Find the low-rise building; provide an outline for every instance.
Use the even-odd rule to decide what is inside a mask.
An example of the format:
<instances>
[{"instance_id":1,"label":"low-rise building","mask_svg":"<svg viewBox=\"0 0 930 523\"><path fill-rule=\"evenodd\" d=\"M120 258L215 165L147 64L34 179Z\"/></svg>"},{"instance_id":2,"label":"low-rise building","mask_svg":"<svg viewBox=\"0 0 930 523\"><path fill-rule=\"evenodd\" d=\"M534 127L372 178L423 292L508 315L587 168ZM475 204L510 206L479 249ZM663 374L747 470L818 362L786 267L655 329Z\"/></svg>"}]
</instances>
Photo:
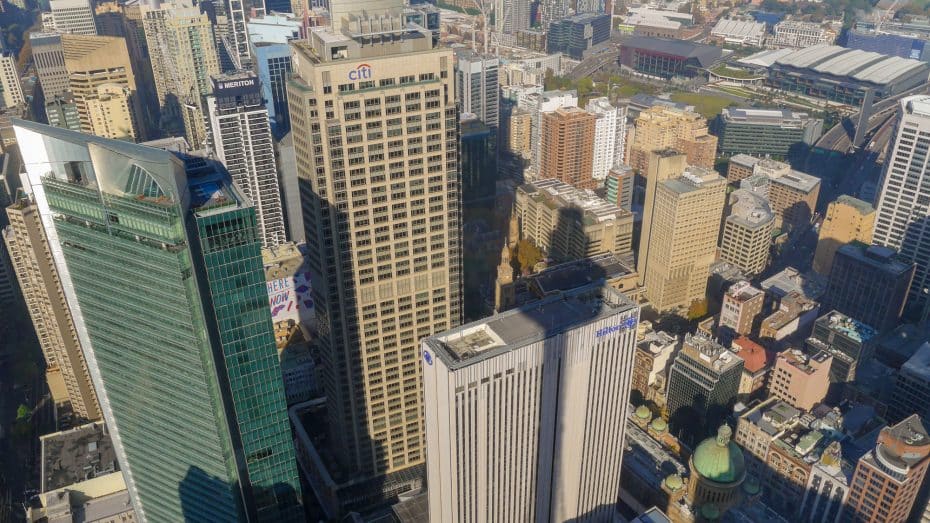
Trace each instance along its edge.
<instances>
[{"instance_id":1,"label":"low-rise building","mask_svg":"<svg viewBox=\"0 0 930 523\"><path fill-rule=\"evenodd\" d=\"M661 393L661 388L657 385L664 385L666 372L671 358L678 345L678 337L662 331L649 331L637 340L631 384L632 389L640 393L641 400L654 401L657 393Z\"/></svg>"},{"instance_id":2,"label":"low-rise building","mask_svg":"<svg viewBox=\"0 0 930 523\"><path fill-rule=\"evenodd\" d=\"M838 34L833 30L817 23L794 20L785 20L773 26L773 36L770 42L772 46L782 48L787 47L801 49L824 44L833 44Z\"/></svg>"},{"instance_id":3,"label":"low-rise building","mask_svg":"<svg viewBox=\"0 0 930 523\"><path fill-rule=\"evenodd\" d=\"M830 368L831 382L842 383L854 381L857 364L871 358L874 353L874 344L870 342L878 333L874 328L837 311L833 310L817 319L810 338L806 341L808 351L812 353L824 351L834 357Z\"/></svg>"},{"instance_id":4,"label":"low-rise building","mask_svg":"<svg viewBox=\"0 0 930 523\"><path fill-rule=\"evenodd\" d=\"M826 279L812 272L801 273L793 267L788 267L762 281L760 286L771 298L775 302L780 302L782 298L793 292L797 292L810 300L816 301L821 299L825 292L827 285Z\"/></svg>"},{"instance_id":5,"label":"low-rise building","mask_svg":"<svg viewBox=\"0 0 930 523\"><path fill-rule=\"evenodd\" d=\"M809 326L816 320L819 310L819 304L798 292L794 291L780 299L778 309L764 319L761 324L759 336L770 348L781 347L792 338L806 333Z\"/></svg>"},{"instance_id":6,"label":"low-rise building","mask_svg":"<svg viewBox=\"0 0 930 523\"><path fill-rule=\"evenodd\" d=\"M741 400L747 400L759 395L765 388L766 382L770 373L773 354L762 346L746 337L742 336L732 341L731 350L745 361L738 392Z\"/></svg>"},{"instance_id":7,"label":"low-rise building","mask_svg":"<svg viewBox=\"0 0 930 523\"><path fill-rule=\"evenodd\" d=\"M711 31L711 37L720 43L725 44L758 47L762 45L766 32L765 23L748 20L742 20L725 18L719 20Z\"/></svg>"},{"instance_id":8,"label":"low-rise building","mask_svg":"<svg viewBox=\"0 0 930 523\"><path fill-rule=\"evenodd\" d=\"M780 109L724 108L719 117L719 140L718 147L721 153L728 155L745 154L760 156L772 155L785 158L796 147L814 144L823 132L823 120L811 117L808 113Z\"/></svg>"},{"instance_id":9,"label":"low-rise building","mask_svg":"<svg viewBox=\"0 0 930 523\"><path fill-rule=\"evenodd\" d=\"M718 326L718 332L725 328L731 330L734 334L744 336L753 332L756 321L762 311L764 303L764 292L754 287L747 281L741 281L730 286L724 295L722 303Z\"/></svg>"},{"instance_id":10,"label":"low-rise building","mask_svg":"<svg viewBox=\"0 0 930 523\"><path fill-rule=\"evenodd\" d=\"M785 401L798 409L809 411L826 397L830 383L830 368L833 357L823 351L810 356L797 349L790 349L779 354L776 360L769 387L769 394Z\"/></svg>"}]
</instances>

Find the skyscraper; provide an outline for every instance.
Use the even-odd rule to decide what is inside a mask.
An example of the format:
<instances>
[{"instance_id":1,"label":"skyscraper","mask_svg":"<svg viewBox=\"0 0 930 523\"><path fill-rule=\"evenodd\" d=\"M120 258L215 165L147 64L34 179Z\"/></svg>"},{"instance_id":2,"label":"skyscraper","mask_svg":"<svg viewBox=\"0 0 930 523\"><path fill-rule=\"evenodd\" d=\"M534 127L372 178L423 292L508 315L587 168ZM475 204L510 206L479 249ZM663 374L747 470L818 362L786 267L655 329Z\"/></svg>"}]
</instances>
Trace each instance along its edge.
<instances>
[{"instance_id":1,"label":"skyscraper","mask_svg":"<svg viewBox=\"0 0 930 523\"><path fill-rule=\"evenodd\" d=\"M422 380L418 343L421 338L456 327L462 320L461 196L458 169L456 102L452 50L437 47L428 28L402 23L403 3L398 0L365 3L372 8L361 14L358 2L330 2L334 27L312 28L309 42L293 43L294 75L287 85L307 243L320 247L309 256L316 308L322 324L329 327L321 336L330 429L338 449L336 457L356 481L372 479L370 485L389 493L393 483L422 474L425 456L422 411Z\"/></svg>"},{"instance_id":2,"label":"skyscraper","mask_svg":"<svg viewBox=\"0 0 930 523\"><path fill-rule=\"evenodd\" d=\"M268 14L263 17L252 17L248 24L251 54L262 86L263 94L271 122L273 134L277 137L281 137L289 131L290 125L288 114L286 84L292 69L292 59L288 41L299 37L301 28L301 19L278 14Z\"/></svg>"},{"instance_id":3,"label":"skyscraper","mask_svg":"<svg viewBox=\"0 0 930 523\"><path fill-rule=\"evenodd\" d=\"M9 50L3 50L0 44L0 102L5 107L13 107L25 103L23 92L17 65L16 54Z\"/></svg>"},{"instance_id":4,"label":"skyscraper","mask_svg":"<svg viewBox=\"0 0 930 523\"><path fill-rule=\"evenodd\" d=\"M90 0L50 0L49 4L55 31L59 33L66 33L86 35L92 36L97 34L94 12Z\"/></svg>"},{"instance_id":5,"label":"skyscraper","mask_svg":"<svg viewBox=\"0 0 930 523\"><path fill-rule=\"evenodd\" d=\"M840 246L833 259L826 292L822 301L826 308L831 308L870 325L881 331L891 330L899 324L915 269L913 263L900 260L892 248L877 246L868 246L856 243Z\"/></svg>"},{"instance_id":6,"label":"skyscraper","mask_svg":"<svg viewBox=\"0 0 930 523\"><path fill-rule=\"evenodd\" d=\"M597 117L589 112L573 107L568 107L541 114L540 155L538 167L538 179L557 179L581 189L594 189L598 184L593 178L595 124Z\"/></svg>"},{"instance_id":7,"label":"skyscraper","mask_svg":"<svg viewBox=\"0 0 930 523\"><path fill-rule=\"evenodd\" d=\"M875 448L859 459L851 484L847 500L847 517L856 522L883 523L902 523L907 521L930 462L930 438L922 420L918 415L914 414L895 425L883 428L880 433Z\"/></svg>"},{"instance_id":8,"label":"skyscraper","mask_svg":"<svg viewBox=\"0 0 930 523\"><path fill-rule=\"evenodd\" d=\"M69 89L69 79L61 45L61 35L56 33L30 33L29 37L32 54L39 82L46 100L51 100L56 96L64 95Z\"/></svg>"},{"instance_id":9,"label":"skyscraper","mask_svg":"<svg viewBox=\"0 0 930 523\"><path fill-rule=\"evenodd\" d=\"M909 302L925 305L930 294L930 252L926 248L923 238L930 233L930 224L922 217L930 214L930 201L926 197L926 191L908 189L912 187L925 187L930 181L930 170L925 165L923 150L930 146L930 96L918 95L901 99L895 140L884 168L882 186L878 199L873 238L875 244L894 248L905 261L912 261L917 265L910 291Z\"/></svg>"},{"instance_id":10,"label":"skyscraper","mask_svg":"<svg viewBox=\"0 0 930 523\"><path fill-rule=\"evenodd\" d=\"M182 159L164 151L17 120L13 126L25 154L25 168L67 301L136 512L150 521L302 521L299 483L277 359L254 210L217 165L199 157Z\"/></svg>"},{"instance_id":11,"label":"skyscraper","mask_svg":"<svg viewBox=\"0 0 930 523\"><path fill-rule=\"evenodd\" d=\"M821 275L829 275L832 266L835 254L840 247L850 242L857 241L866 244L871 243L875 218L875 209L868 203L848 195L842 195L830 203L819 231L818 241L812 268Z\"/></svg>"},{"instance_id":12,"label":"skyscraper","mask_svg":"<svg viewBox=\"0 0 930 523\"><path fill-rule=\"evenodd\" d=\"M456 91L461 104L461 112L474 114L489 127L496 131L499 126L500 116L500 108L499 99L500 85L498 77L499 59L492 56L485 56L476 54L470 50L464 49L456 52Z\"/></svg>"},{"instance_id":13,"label":"skyscraper","mask_svg":"<svg viewBox=\"0 0 930 523\"><path fill-rule=\"evenodd\" d=\"M609 98L605 97L590 99L585 109L596 115L593 155L593 162L592 177L596 180L604 180L614 165L623 162L626 130L626 107L617 107L610 103Z\"/></svg>"},{"instance_id":14,"label":"skyscraper","mask_svg":"<svg viewBox=\"0 0 930 523\"><path fill-rule=\"evenodd\" d=\"M428 338L423 343L425 411L426 415L430 521L609 521L615 516L639 309L618 290L595 283Z\"/></svg>"},{"instance_id":15,"label":"skyscraper","mask_svg":"<svg viewBox=\"0 0 930 523\"><path fill-rule=\"evenodd\" d=\"M720 245L720 259L733 264L750 277L762 273L768 265L769 254L775 217L766 199L748 190L740 189L728 194L729 206L729 215L724 219Z\"/></svg>"},{"instance_id":16,"label":"skyscraper","mask_svg":"<svg viewBox=\"0 0 930 523\"><path fill-rule=\"evenodd\" d=\"M254 73L244 72L213 77L213 94L205 98L210 137L211 150L227 168L234 182L252 202L255 207L258 229L262 245L267 248L286 242L283 214L275 160L275 153L268 118L268 112L263 102L261 86Z\"/></svg>"},{"instance_id":17,"label":"skyscraper","mask_svg":"<svg viewBox=\"0 0 930 523\"><path fill-rule=\"evenodd\" d=\"M97 399L75 329L70 310L65 300L61 285L35 203L25 197L6 209L10 224L3 232L4 240L46 362L46 374L49 382L60 378L64 383L71 409L78 417L88 421L99 420L101 415Z\"/></svg>"}]
</instances>

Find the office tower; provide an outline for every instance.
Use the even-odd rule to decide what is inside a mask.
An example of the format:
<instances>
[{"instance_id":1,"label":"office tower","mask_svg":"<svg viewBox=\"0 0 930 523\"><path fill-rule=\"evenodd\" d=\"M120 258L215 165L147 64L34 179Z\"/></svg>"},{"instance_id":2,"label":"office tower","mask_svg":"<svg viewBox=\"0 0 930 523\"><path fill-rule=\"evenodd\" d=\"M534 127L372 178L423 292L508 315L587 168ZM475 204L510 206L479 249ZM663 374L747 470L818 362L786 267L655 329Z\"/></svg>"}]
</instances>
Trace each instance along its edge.
<instances>
[{"instance_id":1,"label":"office tower","mask_svg":"<svg viewBox=\"0 0 930 523\"><path fill-rule=\"evenodd\" d=\"M530 239L541 249L556 261L570 261L610 252L621 258L630 258L632 253L633 219L632 213L619 208L600 198L591 191L584 191L557 180L540 180L519 186L516 190L514 201L514 213L520 228L519 238Z\"/></svg>"},{"instance_id":2,"label":"office tower","mask_svg":"<svg viewBox=\"0 0 930 523\"><path fill-rule=\"evenodd\" d=\"M494 197L496 193L497 172L496 133L487 125L475 115L470 113L462 113L459 124L460 134L460 165L462 184L463 201L467 203L475 202L482 199L489 199Z\"/></svg>"},{"instance_id":3,"label":"office tower","mask_svg":"<svg viewBox=\"0 0 930 523\"><path fill-rule=\"evenodd\" d=\"M754 287L747 281L741 281L729 286L723 298L719 318L718 329L729 329L733 334L743 336L748 335L752 332L757 319L762 312L766 293Z\"/></svg>"},{"instance_id":4,"label":"office tower","mask_svg":"<svg viewBox=\"0 0 930 523\"><path fill-rule=\"evenodd\" d=\"M47 121L50 125L76 131L81 131L81 122L77 107L70 92L65 93L46 100L45 108Z\"/></svg>"},{"instance_id":5,"label":"office tower","mask_svg":"<svg viewBox=\"0 0 930 523\"><path fill-rule=\"evenodd\" d=\"M852 243L840 247L834 256L824 299L825 306L839 311L874 327L880 331L891 330L899 324L915 269L914 263L900 260L892 248Z\"/></svg>"},{"instance_id":6,"label":"office tower","mask_svg":"<svg viewBox=\"0 0 930 523\"><path fill-rule=\"evenodd\" d=\"M0 50L0 96L0 101L2 101L4 107L13 107L25 103L25 99L20 81L20 76L18 72L16 54L9 50Z\"/></svg>"},{"instance_id":7,"label":"office tower","mask_svg":"<svg viewBox=\"0 0 930 523\"><path fill-rule=\"evenodd\" d=\"M819 178L794 170L789 164L768 159L763 159L756 163L753 168L754 177L761 181L763 186L762 193L768 200L772 209L776 216L775 227L781 230L794 231L803 231L809 226L815 210L821 183Z\"/></svg>"},{"instance_id":8,"label":"office tower","mask_svg":"<svg viewBox=\"0 0 930 523\"><path fill-rule=\"evenodd\" d=\"M636 260L637 264L637 272L640 286L645 286L645 263L649 255L650 240L652 233L652 225L657 189L660 182L680 176L687 168L685 155L674 150L666 149L649 154L647 168L645 172L646 183L643 207L641 231Z\"/></svg>"},{"instance_id":9,"label":"office tower","mask_svg":"<svg viewBox=\"0 0 930 523\"><path fill-rule=\"evenodd\" d=\"M199 149L205 136L201 103L202 97L209 95L212 89L211 78L220 73L219 60L213 38L213 28L207 15L192 7L173 7L169 5L161 9L145 12L143 22L161 113L160 126L165 133L173 135L184 133L193 149Z\"/></svg>"},{"instance_id":10,"label":"office tower","mask_svg":"<svg viewBox=\"0 0 930 523\"><path fill-rule=\"evenodd\" d=\"M94 16L94 11L92 6L90 0L50 0L49 4L55 32L93 36L97 34L96 24Z\"/></svg>"},{"instance_id":11,"label":"office tower","mask_svg":"<svg viewBox=\"0 0 930 523\"><path fill-rule=\"evenodd\" d=\"M69 307L65 300L60 281L35 203L24 197L6 209L9 225L3 232L4 240L46 362L46 374L48 381L59 380L63 381L71 409L78 418L86 420L99 420L101 416L97 398L77 336Z\"/></svg>"},{"instance_id":12,"label":"office tower","mask_svg":"<svg viewBox=\"0 0 930 523\"><path fill-rule=\"evenodd\" d=\"M626 133L626 112L625 107L614 107L606 96L589 100L585 110L596 115L594 143L593 148L593 160L592 177L596 180L604 180L614 165L623 161L624 138Z\"/></svg>"},{"instance_id":13,"label":"office tower","mask_svg":"<svg viewBox=\"0 0 930 523\"><path fill-rule=\"evenodd\" d=\"M819 274L829 275L837 249L848 243L856 241L865 244L871 244L875 217L875 209L868 203L848 195L842 195L829 204L824 219L821 224L812 268Z\"/></svg>"},{"instance_id":14,"label":"office tower","mask_svg":"<svg viewBox=\"0 0 930 523\"><path fill-rule=\"evenodd\" d=\"M640 172L646 172L649 153L671 148L678 150L686 155L688 164L709 168L713 168L716 156L717 138L709 134L706 119L699 114L666 106L658 105L642 111L635 120L635 125L630 143L627 163Z\"/></svg>"},{"instance_id":15,"label":"office tower","mask_svg":"<svg viewBox=\"0 0 930 523\"><path fill-rule=\"evenodd\" d=\"M69 88L69 78L61 45L61 35L56 33L30 33L29 37L32 54L39 82L46 100L50 100L67 92Z\"/></svg>"},{"instance_id":16,"label":"office tower","mask_svg":"<svg viewBox=\"0 0 930 523\"><path fill-rule=\"evenodd\" d=\"M895 379L895 385L892 393L889 398L888 413L888 419L894 422L905 419L909 414L917 413L924 419L930 412L930 343L924 342L901 367Z\"/></svg>"},{"instance_id":17,"label":"office tower","mask_svg":"<svg viewBox=\"0 0 930 523\"><path fill-rule=\"evenodd\" d=\"M596 116L577 107L568 107L541 114L540 150L537 179L557 179L581 189L594 189L599 184L592 178L593 166L594 140Z\"/></svg>"},{"instance_id":18,"label":"office tower","mask_svg":"<svg viewBox=\"0 0 930 523\"><path fill-rule=\"evenodd\" d=\"M430 521L459 521L485 518L489 521L611 521L616 511L633 354L640 309L618 291L596 283L427 338L423 341L424 381Z\"/></svg>"},{"instance_id":19,"label":"office tower","mask_svg":"<svg viewBox=\"0 0 930 523\"><path fill-rule=\"evenodd\" d=\"M489 127L496 131L499 126L500 118L500 84L498 76L500 61L497 57L477 54L467 49L456 51L456 89L461 112L474 114Z\"/></svg>"},{"instance_id":20,"label":"office tower","mask_svg":"<svg viewBox=\"0 0 930 523\"><path fill-rule=\"evenodd\" d=\"M895 139L884 168L882 187L877 202L877 210L872 243L893 248L899 252L902 259L917 264L908 302L922 305L926 303L930 287L930 256L922 246L927 223L918 217L930 214L930 203L924 201L923 191L914 191L906 187L924 187L928 171L925 167L922 150L930 145L930 137L924 136L930 129L930 96L911 96L901 100Z\"/></svg>"},{"instance_id":21,"label":"office tower","mask_svg":"<svg viewBox=\"0 0 930 523\"><path fill-rule=\"evenodd\" d=\"M552 23L548 27L546 38L547 54L561 53L575 60L583 60L591 54L592 49L609 39L611 29L610 24L611 16L607 14L584 13Z\"/></svg>"},{"instance_id":22,"label":"office tower","mask_svg":"<svg viewBox=\"0 0 930 523\"><path fill-rule=\"evenodd\" d=\"M751 277L761 273L767 268L775 216L766 199L748 190L740 189L728 194L729 206L729 214L724 220L720 243L720 259L738 267L747 275Z\"/></svg>"},{"instance_id":23,"label":"office tower","mask_svg":"<svg viewBox=\"0 0 930 523\"><path fill-rule=\"evenodd\" d=\"M858 365L870 359L874 352L874 345L872 340L877 334L874 328L834 310L817 319L814 323L813 331L810 338L806 341L809 352L814 353L824 351L833 356L833 361L831 365L831 380L840 383L853 381Z\"/></svg>"},{"instance_id":24,"label":"office tower","mask_svg":"<svg viewBox=\"0 0 930 523\"><path fill-rule=\"evenodd\" d=\"M331 327L321 335L329 424L339 465L352 477L381 492L390 492L392 485L422 476L425 461L419 339L457 326L462 318L461 196L458 171L456 102L452 51L437 47L428 28L399 22L404 7L400 1L385 0L356 17L357 2L330 2L334 24L356 34L375 23L385 32L353 38L330 27L312 27L309 42L293 43L294 76L288 83L288 96L307 242L318 247L309 260L317 309L322 324Z\"/></svg>"},{"instance_id":25,"label":"office tower","mask_svg":"<svg viewBox=\"0 0 930 523\"><path fill-rule=\"evenodd\" d=\"M679 177L660 182L656 189L649 234L641 236L640 257L645 266L644 278L647 298L657 311L689 307L694 300L704 300L710 268L716 257L716 245L725 197L726 181L714 171L690 165ZM643 241L647 243L644 254Z\"/></svg>"},{"instance_id":26,"label":"office tower","mask_svg":"<svg viewBox=\"0 0 930 523\"><path fill-rule=\"evenodd\" d=\"M895 425L883 428L880 433L875 448L859 459L852 480L847 500L847 514L853 521L893 523L902 523L907 521L930 462L930 439L922 419L914 414Z\"/></svg>"},{"instance_id":27,"label":"office tower","mask_svg":"<svg viewBox=\"0 0 930 523\"><path fill-rule=\"evenodd\" d=\"M82 131L107 138L135 141L140 137L137 123L141 110L140 100L136 97L136 83L125 39L119 37L72 35L65 34L60 38L65 65L69 78L69 88L81 119Z\"/></svg>"},{"instance_id":28,"label":"office tower","mask_svg":"<svg viewBox=\"0 0 930 523\"><path fill-rule=\"evenodd\" d=\"M257 222L257 228L263 247L267 248L286 242L283 213L275 160L275 153L268 120L267 110L263 103L261 87L254 73L244 72L217 76L213 80L213 93L206 98L206 110L209 121L210 147L212 152L226 167L235 183L251 201L254 206Z\"/></svg>"},{"instance_id":29,"label":"office tower","mask_svg":"<svg viewBox=\"0 0 930 523\"><path fill-rule=\"evenodd\" d=\"M759 156L773 155L784 158L793 152L799 152L803 147L813 145L821 136L823 129L823 120L814 118L803 112L797 112L786 109L761 109L723 108L719 118L719 146L720 152L727 155L744 154Z\"/></svg>"},{"instance_id":30,"label":"office tower","mask_svg":"<svg viewBox=\"0 0 930 523\"><path fill-rule=\"evenodd\" d=\"M681 349L675 357L669 371L667 409L671 431L693 442L706 435L730 414L738 392L744 361L735 354L712 340L700 334L687 334Z\"/></svg>"},{"instance_id":31,"label":"office tower","mask_svg":"<svg viewBox=\"0 0 930 523\"><path fill-rule=\"evenodd\" d=\"M605 199L623 209L628 211L632 210L633 195L635 182L635 173L631 167L621 164L617 164L610 168L604 182L606 192Z\"/></svg>"},{"instance_id":32,"label":"office tower","mask_svg":"<svg viewBox=\"0 0 930 523\"><path fill-rule=\"evenodd\" d=\"M301 28L301 19L279 14L267 14L263 17L250 18L248 25L251 53L262 88L263 96L268 112L273 134L277 137L282 137L291 129L288 114L286 83L292 69L292 60L288 42L300 36Z\"/></svg>"},{"instance_id":33,"label":"office tower","mask_svg":"<svg viewBox=\"0 0 930 523\"><path fill-rule=\"evenodd\" d=\"M769 386L769 395L783 400L793 406L804 411L809 411L826 397L830 383L830 368L833 357L822 351L809 356L796 349L790 349L779 354L776 360Z\"/></svg>"},{"instance_id":34,"label":"office tower","mask_svg":"<svg viewBox=\"0 0 930 523\"><path fill-rule=\"evenodd\" d=\"M299 483L275 348L254 209L216 164L201 158L180 158L166 151L17 120L16 135L26 154L25 167L64 292L133 503L140 519L155 521L302 521Z\"/></svg>"}]
</instances>

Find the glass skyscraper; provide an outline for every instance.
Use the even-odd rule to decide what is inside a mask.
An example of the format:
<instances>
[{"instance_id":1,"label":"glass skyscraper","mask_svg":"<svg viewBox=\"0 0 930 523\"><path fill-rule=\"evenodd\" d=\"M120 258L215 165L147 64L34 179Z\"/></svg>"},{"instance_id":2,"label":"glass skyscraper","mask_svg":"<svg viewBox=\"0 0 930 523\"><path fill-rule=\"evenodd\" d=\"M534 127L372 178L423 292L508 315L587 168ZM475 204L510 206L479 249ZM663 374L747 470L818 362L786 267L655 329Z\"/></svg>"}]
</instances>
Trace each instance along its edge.
<instances>
[{"instance_id":1,"label":"glass skyscraper","mask_svg":"<svg viewBox=\"0 0 930 523\"><path fill-rule=\"evenodd\" d=\"M137 514L144 521L301 521L300 489L267 301L255 211L217 164L201 158L180 158L168 152L18 120L13 124L24 154L29 189L33 192L82 346Z\"/></svg>"}]
</instances>

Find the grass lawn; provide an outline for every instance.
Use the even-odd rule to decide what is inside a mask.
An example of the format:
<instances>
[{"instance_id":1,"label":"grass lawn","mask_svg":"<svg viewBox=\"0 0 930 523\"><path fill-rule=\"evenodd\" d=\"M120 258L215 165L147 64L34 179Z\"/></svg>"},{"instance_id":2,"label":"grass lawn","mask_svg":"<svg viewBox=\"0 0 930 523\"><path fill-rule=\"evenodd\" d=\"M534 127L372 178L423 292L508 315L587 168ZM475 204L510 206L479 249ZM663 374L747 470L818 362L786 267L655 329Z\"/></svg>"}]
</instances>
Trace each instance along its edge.
<instances>
[{"instance_id":1,"label":"grass lawn","mask_svg":"<svg viewBox=\"0 0 930 523\"><path fill-rule=\"evenodd\" d=\"M737 69L724 66L720 66L712 70L713 73L731 78L740 79L758 78L761 76L741 69Z\"/></svg>"},{"instance_id":2,"label":"grass lawn","mask_svg":"<svg viewBox=\"0 0 930 523\"><path fill-rule=\"evenodd\" d=\"M696 111L709 120L714 118L721 113L722 109L736 104L728 98L699 93L676 92L671 95L671 99L676 102L685 103L694 106Z\"/></svg>"}]
</instances>

